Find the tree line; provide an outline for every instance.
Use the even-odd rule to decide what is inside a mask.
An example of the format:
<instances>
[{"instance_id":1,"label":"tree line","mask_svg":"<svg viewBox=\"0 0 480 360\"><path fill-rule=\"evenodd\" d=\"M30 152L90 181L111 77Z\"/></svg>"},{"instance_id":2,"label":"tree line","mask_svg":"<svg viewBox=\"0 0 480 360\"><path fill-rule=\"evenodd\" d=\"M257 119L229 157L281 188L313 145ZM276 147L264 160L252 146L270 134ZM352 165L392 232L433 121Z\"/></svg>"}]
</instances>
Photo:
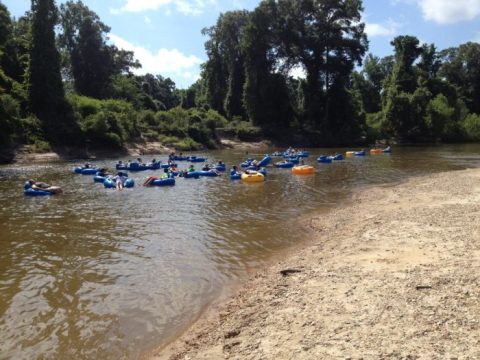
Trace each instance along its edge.
<instances>
[{"instance_id":1,"label":"tree line","mask_svg":"<svg viewBox=\"0 0 480 360\"><path fill-rule=\"evenodd\" d=\"M273 137L287 140L297 136L311 145L347 145L353 142L392 138L405 142L480 141L480 44L471 42L439 51L434 44L423 44L414 36L398 36L392 40L393 55L381 58L368 53L368 42L361 19L362 5L361 0L264 0L252 11L233 11L220 15L215 25L203 31L208 38L205 46L208 59L203 66L202 76L198 85L197 104L205 104L230 119L236 117L247 119ZM301 69L305 76L300 79L290 76L294 69Z\"/></svg>"},{"instance_id":2,"label":"tree line","mask_svg":"<svg viewBox=\"0 0 480 360\"><path fill-rule=\"evenodd\" d=\"M411 142L454 141L480 141L480 44L471 42L439 51L434 44L422 44L414 36L399 36L392 40L393 55L381 58L368 53L368 41L361 15L363 10L361 0L264 0L252 11L232 11L221 14L215 25L203 30L207 60L202 66L201 78L188 89L177 89L173 81L158 74L134 75L133 70L142 66L131 53L108 43L109 27L81 1L69 0L57 8L53 0L32 0L31 10L18 19L13 18L0 0L0 150L5 151L26 143L36 151L48 150L52 146L82 146L86 144L121 147L127 141L158 141L184 150L218 146L218 132L246 139L264 137L283 142L294 142L304 146L345 145L387 138ZM304 73L302 77L291 76L295 71Z\"/></svg>"}]
</instances>

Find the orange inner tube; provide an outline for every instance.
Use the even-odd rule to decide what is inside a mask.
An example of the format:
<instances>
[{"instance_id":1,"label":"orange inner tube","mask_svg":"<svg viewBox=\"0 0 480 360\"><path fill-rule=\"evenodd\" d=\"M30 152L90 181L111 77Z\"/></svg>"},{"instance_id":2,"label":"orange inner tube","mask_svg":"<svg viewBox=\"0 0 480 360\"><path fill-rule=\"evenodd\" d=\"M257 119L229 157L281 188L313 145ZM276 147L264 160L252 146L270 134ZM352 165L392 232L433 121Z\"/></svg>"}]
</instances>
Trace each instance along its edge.
<instances>
[{"instance_id":1,"label":"orange inner tube","mask_svg":"<svg viewBox=\"0 0 480 360\"><path fill-rule=\"evenodd\" d=\"M314 174L315 172L315 168L312 166L307 165L303 165L301 166L296 166L292 168L292 174L297 175L301 175Z\"/></svg>"}]
</instances>

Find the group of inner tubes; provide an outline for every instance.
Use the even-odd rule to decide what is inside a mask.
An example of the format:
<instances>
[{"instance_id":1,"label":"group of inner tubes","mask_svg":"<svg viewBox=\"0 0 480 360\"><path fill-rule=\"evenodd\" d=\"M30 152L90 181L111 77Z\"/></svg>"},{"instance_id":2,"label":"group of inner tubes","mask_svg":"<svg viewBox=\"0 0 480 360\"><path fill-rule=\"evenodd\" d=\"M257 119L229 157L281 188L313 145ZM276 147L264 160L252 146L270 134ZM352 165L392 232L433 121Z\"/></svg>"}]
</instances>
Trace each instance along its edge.
<instances>
[{"instance_id":1,"label":"group of inner tubes","mask_svg":"<svg viewBox=\"0 0 480 360\"><path fill-rule=\"evenodd\" d=\"M88 162L74 169L74 173L85 175L94 175L93 180L97 183L103 183L104 187L120 191L126 188L132 188L135 184L134 180L128 177L128 171L163 170L162 176L148 176L142 184L147 187L156 186L175 186L175 177L182 177L186 179L205 177L216 177L226 170L226 165L221 160L214 164L205 163L201 170L197 171L192 163L186 170L179 170L176 161L189 161L193 163L206 162L207 158L171 153L167 162L163 163L154 159L148 163L144 163L140 157L134 161L125 162L119 161L116 165L116 174L109 173L107 168L97 168ZM309 152L296 150L290 147L284 152L276 152L271 155L265 155L263 159L259 161L250 158L240 164L242 171L235 165L231 168L229 176L231 180L241 180L248 183L257 183L265 181L267 173L266 168L272 161L272 157L284 157L283 161L272 163L275 168L290 168L293 175L304 175L313 174L317 171L313 166L304 164L304 159L310 156ZM62 188L33 180L28 180L24 186L24 193L28 196L43 196L61 194ZM341 161L345 159L342 154L337 153L333 155L320 155L317 159L317 163L331 163L337 161ZM383 149L375 148L370 150L370 154L390 153L392 148L388 147ZM366 150L359 151L347 151L345 156L366 156Z\"/></svg>"}]
</instances>

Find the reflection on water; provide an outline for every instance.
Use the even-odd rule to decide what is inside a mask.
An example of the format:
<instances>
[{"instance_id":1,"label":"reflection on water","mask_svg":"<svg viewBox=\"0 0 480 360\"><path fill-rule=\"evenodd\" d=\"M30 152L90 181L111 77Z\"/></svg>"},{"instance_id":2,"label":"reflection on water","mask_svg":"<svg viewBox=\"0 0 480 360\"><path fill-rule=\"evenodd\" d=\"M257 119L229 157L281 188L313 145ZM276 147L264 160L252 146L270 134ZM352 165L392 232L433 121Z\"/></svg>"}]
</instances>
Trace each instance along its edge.
<instances>
[{"instance_id":1,"label":"reflection on water","mask_svg":"<svg viewBox=\"0 0 480 360\"><path fill-rule=\"evenodd\" d=\"M54 163L43 165L0 167L0 193L2 197L0 212L0 335L1 339L0 358L74 358L131 359L156 346L196 316L205 304L212 300L226 284L244 275L246 269L264 264L275 252L305 238L306 233L295 220L316 210L327 209L348 198L358 186L398 182L410 176L480 165L478 144L452 146L395 149L393 154L350 159L330 165L316 165L318 172L315 176L295 177L288 170L270 169L266 183L249 185L230 181L228 177L179 180L174 188L137 188L120 192L104 189L102 185L94 184L90 176L74 175L71 170L75 163ZM22 183L29 178L40 179L62 186L66 193L62 196L47 198L23 198ZM228 164L239 163L246 155L239 151L217 151L206 153L213 160L225 160ZM312 156L306 163L315 163L315 157L327 150L311 149ZM152 173L131 174L138 186L144 177ZM98 166L113 165L114 160L97 161Z\"/></svg>"}]
</instances>

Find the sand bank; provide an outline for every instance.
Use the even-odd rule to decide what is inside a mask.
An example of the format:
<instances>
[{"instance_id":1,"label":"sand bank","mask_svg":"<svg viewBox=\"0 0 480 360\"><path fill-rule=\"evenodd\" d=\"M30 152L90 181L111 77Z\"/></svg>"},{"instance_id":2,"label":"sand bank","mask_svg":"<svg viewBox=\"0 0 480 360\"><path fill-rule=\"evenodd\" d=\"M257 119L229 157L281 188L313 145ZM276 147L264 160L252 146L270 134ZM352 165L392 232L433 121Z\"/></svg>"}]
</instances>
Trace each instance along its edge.
<instances>
[{"instance_id":1,"label":"sand bank","mask_svg":"<svg viewBox=\"0 0 480 360\"><path fill-rule=\"evenodd\" d=\"M281 261L253 275L234 296L211 309L178 340L156 352L153 359L324 359L421 358L425 359L480 358L480 168L415 178L399 185L365 190L356 195L350 205L311 219L304 223L315 231L314 240Z\"/></svg>"}]
</instances>

